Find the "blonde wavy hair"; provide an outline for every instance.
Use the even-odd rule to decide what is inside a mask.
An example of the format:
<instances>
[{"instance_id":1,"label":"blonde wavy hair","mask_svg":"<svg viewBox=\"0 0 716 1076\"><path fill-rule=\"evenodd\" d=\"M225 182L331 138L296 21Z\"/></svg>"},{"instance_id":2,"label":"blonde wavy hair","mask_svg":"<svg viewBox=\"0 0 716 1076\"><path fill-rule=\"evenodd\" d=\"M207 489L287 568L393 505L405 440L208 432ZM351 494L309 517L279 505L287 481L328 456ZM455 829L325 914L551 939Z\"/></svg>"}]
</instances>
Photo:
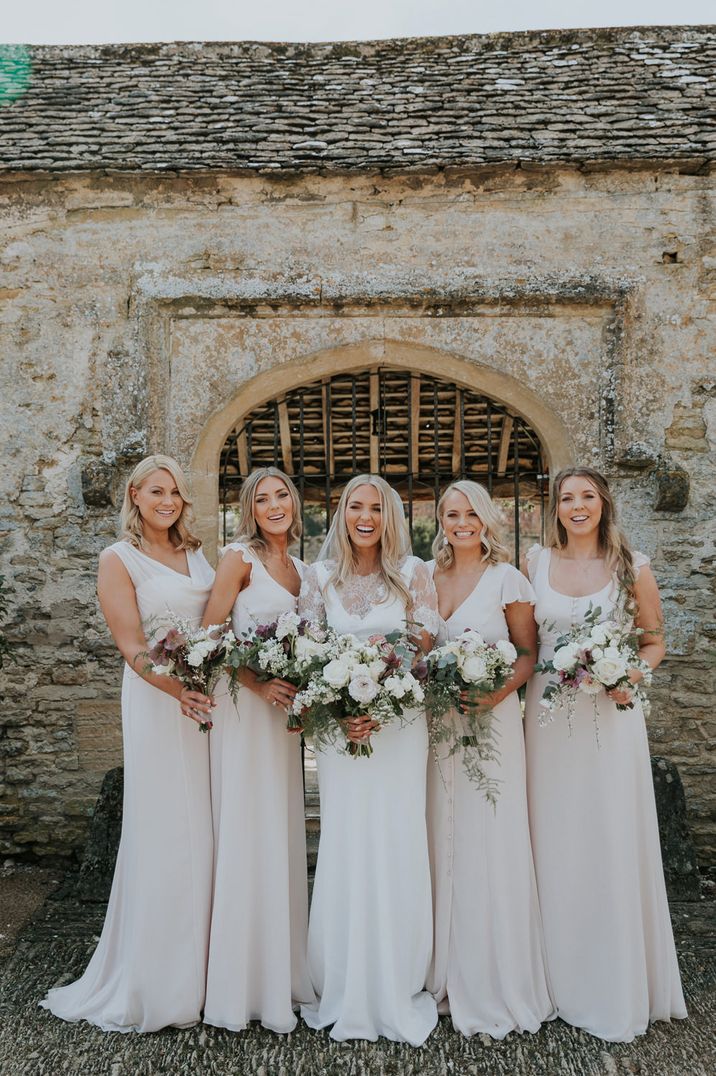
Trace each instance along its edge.
<instances>
[{"instance_id":1,"label":"blonde wavy hair","mask_svg":"<svg viewBox=\"0 0 716 1076\"><path fill-rule=\"evenodd\" d=\"M266 478L273 477L281 481L286 487L290 494L293 507L293 517L287 536L289 546L299 540L302 533L302 521L300 497L295 485L289 477L276 467L269 466L257 469L251 472L242 484L238 501L239 523L239 532L234 541L242 543L262 560L267 550L267 543L256 521L254 509L258 486Z\"/></svg>"},{"instance_id":2,"label":"blonde wavy hair","mask_svg":"<svg viewBox=\"0 0 716 1076\"><path fill-rule=\"evenodd\" d=\"M446 541L442 521L446 499L452 492L458 492L464 495L482 523L481 544L483 552L481 561L487 564L496 564L509 560L509 551L502 538L500 513L486 489L478 483L468 480L460 480L450 484L440 497L437 507L438 529L432 548L433 555L437 567L443 570L448 568L454 563L454 555L452 545Z\"/></svg>"},{"instance_id":3,"label":"blonde wavy hair","mask_svg":"<svg viewBox=\"0 0 716 1076\"><path fill-rule=\"evenodd\" d=\"M606 479L601 473L589 467L574 466L563 469L554 478L549 507L547 546L562 550L567 546L568 535L558 516L559 502L562 484L570 477L582 477L593 485L601 500L602 511L598 527L598 544L608 567L615 577L626 602L626 610L632 614L635 610L635 597L634 590L636 578L632 551L628 541L616 522L616 511L615 504Z\"/></svg>"},{"instance_id":4,"label":"blonde wavy hair","mask_svg":"<svg viewBox=\"0 0 716 1076\"><path fill-rule=\"evenodd\" d=\"M191 531L194 521L191 496L186 478L178 462L172 458L161 454L148 456L136 465L126 484L120 518L121 537L140 550L146 551L141 513L132 498L132 489L139 489L155 470L165 470L170 474L183 501L183 507L178 519L169 529L169 539L176 549L196 550L200 548L201 540Z\"/></svg>"},{"instance_id":5,"label":"blonde wavy hair","mask_svg":"<svg viewBox=\"0 0 716 1076\"><path fill-rule=\"evenodd\" d=\"M355 475L348 483L342 492L330 530L321 553L322 559L335 561L327 583L338 587L355 574L357 555L349 535L345 517L347 504L356 489L362 485L372 485L376 490L380 501L382 525L380 544L380 572L386 593L384 600L392 596L403 602L408 612L412 606L412 597L400 570L405 559L411 552L410 536L401 499L395 490L380 476L369 474Z\"/></svg>"}]
</instances>

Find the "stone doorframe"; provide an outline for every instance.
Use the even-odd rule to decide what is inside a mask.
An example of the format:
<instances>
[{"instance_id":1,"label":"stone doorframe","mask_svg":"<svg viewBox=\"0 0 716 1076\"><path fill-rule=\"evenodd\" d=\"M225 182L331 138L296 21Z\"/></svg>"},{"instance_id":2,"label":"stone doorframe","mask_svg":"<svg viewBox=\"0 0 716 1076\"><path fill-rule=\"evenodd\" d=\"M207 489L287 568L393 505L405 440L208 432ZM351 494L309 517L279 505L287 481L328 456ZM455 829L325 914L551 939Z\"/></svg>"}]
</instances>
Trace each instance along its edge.
<instances>
[{"instance_id":1,"label":"stone doorframe","mask_svg":"<svg viewBox=\"0 0 716 1076\"><path fill-rule=\"evenodd\" d=\"M181 277L156 267L139 271L132 281L129 308L135 318L135 347L143 357L148 379L134 386L135 396L147 404L141 416L147 431L147 442L189 460L198 528L210 559L215 555L218 532L218 481L220 451L230 430L254 408L285 392L321 377L381 365L433 374L491 398L522 416L539 435L552 473L574 460L581 431L571 429L538 389L482 360L479 351L469 356L422 342L414 336L409 343L367 331L364 339L333 347L295 352L289 360L279 358L275 365L230 382L226 402L202 416L203 431L188 443L186 430L177 438L167 411L172 372L170 355L173 323L187 319L337 318L350 320L358 315L379 319L400 311L429 324L448 316L462 319L499 311L519 317L537 310L545 316L578 315L583 310L602 319L600 354L589 405L598 417L594 462L608 467L624 437L623 420L616 405L620 383L635 361L632 324L640 299L640 282L605 272L561 276L486 278L470 269L454 267L449 274L438 271L402 272L379 267L372 274L306 274L278 279L258 273L196 273ZM122 398L130 397L134 387L123 381Z\"/></svg>"},{"instance_id":2,"label":"stone doorframe","mask_svg":"<svg viewBox=\"0 0 716 1076\"><path fill-rule=\"evenodd\" d=\"M221 451L228 435L253 409L284 393L322 377L361 371L379 365L435 376L493 399L525 419L540 438L552 474L574 459L573 442L561 418L533 392L510 375L432 347L380 339L320 351L262 373L243 383L222 408L213 414L205 426L192 457L190 472L198 529L210 559L214 559L217 542L219 503L218 477Z\"/></svg>"}]
</instances>

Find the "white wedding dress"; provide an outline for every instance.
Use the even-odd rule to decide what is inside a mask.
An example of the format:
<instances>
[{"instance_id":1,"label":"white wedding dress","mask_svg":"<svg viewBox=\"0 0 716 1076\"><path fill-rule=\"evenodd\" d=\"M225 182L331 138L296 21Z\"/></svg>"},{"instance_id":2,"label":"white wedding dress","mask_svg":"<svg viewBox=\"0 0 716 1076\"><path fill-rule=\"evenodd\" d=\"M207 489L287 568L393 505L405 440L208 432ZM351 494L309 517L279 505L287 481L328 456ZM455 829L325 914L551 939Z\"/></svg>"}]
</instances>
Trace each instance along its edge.
<instances>
[{"instance_id":1,"label":"white wedding dress","mask_svg":"<svg viewBox=\"0 0 716 1076\"><path fill-rule=\"evenodd\" d=\"M372 736L373 756L353 758L337 747L327 747L317 752L321 818L321 836L309 926L309 967L318 1002L301 1007L302 1018L314 1029L332 1025L331 1036L334 1040L387 1038L420 1046L438 1022L435 1000L424 990L432 946L431 896L425 813L427 730L424 712L412 711L406 724L390 723ZM406 627L405 606L395 598L386 599L379 576L357 577L339 593L328 581L331 562L319 562L307 570L299 601L299 612L308 619L362 639ZM424 562L408 556L401 571L413 595L413 618L434 635L437 625L435 592Z\"/></svg>"},{"instance_id":2,"label":"white wedding dress","mask_svg":"<svg viewBox=\"0 0 716 1076\"><path fill-rule=\"evenodd\" d=\"M66 1021L86 1020L107 1031L153 1032L169 1025L188 1026L199 1021L204 1002L211 898L212 832L209 778L209 737L181 713L177 700L154 687L125 665L122 692L122 717L124 752L124 788L122 832L107 914L99 943L82 977L70 985L52 989L41 1004ZM199 626L215 574L201 551L187 551L190 578L153 559L123 540L110 547L125 565L133 583L142 620L151 624L152 638L160 638L175 616Z\"/></svg>"},{"instance_id":3,"label":"white wedding dress","mask_svg":"<svg viewBox=\"0 0 716 1076\"><path fill-rule=\"evenodd\" d=\"M294 1007L314 999L306 962L307 905L307 869L300 736L286 731L286 710L269 704L247 687L240 687L237 708L229 697L225 681L218 688L210 742L212 794L215 843L215 878L204 1022L239 1032L253 1019L274 1032L291 1032L297 1023ZM251 565L250 584L238 594L232 613L233 629L237 635L273 622L283 613L296 610L296 598L270 575L260 558L238 542L223 550L240 556ZM297 570L302 574L303 564L294 558Z\"/></svg>"},{"instance_id":4,"label":"white wedding dress","mask_svg":"<svg viewBox=\"0 0 716 1076\"><path fill-rule=\"evenodd\" d=\"M542 934L529 831L526 790L524 736L518 695L513 692L493 709L499 759L483 764L487 775L500 782L495 808L465 774L460 752L450 754L449 744L439 744L428 765L428 830L433 880L435 928L434 955L427 984L440 1004L439 1012L450 1012L454 1027L467 1037L482 1032L500 1040L512 1031L537 1031L543 1021L554 1015L545 973ZM438 643L456 638L469 627L480 632L488 643L510 638L504 608L514 602L535 602L530 583L511 564L503 563L488 566L471 593L441 626Z\"/></svg>"},{"instance_id":5,"label":"white wedding dress","mask_svg":"<svg viewBox=\"0 0 716 1076\"><path fill-rule=\"evenodd\" d=\"M641 704L622 712L604 693L578 698L570 735L566 714L558 711L552 722L540 728L541 698L549 675L534 675L528 686L526 721L528 797L533 848L551 989L560 1018L607 1041L626 1042L645 1032L650 1021L686 1017L664 881L646 727ZM556 638L584 620L590 606L601 607L601 621L618 615L616 587L612 582L593 595L573 598L555 590L550 583L551 550L534 547L528 552L528 567L536 595L536 614L540 635L540 662L552 657ZM636 571L649 561L641 554L634 554ZM597 699L598 739L595 732L592 698Z\"/></svg>"}]
</instances>

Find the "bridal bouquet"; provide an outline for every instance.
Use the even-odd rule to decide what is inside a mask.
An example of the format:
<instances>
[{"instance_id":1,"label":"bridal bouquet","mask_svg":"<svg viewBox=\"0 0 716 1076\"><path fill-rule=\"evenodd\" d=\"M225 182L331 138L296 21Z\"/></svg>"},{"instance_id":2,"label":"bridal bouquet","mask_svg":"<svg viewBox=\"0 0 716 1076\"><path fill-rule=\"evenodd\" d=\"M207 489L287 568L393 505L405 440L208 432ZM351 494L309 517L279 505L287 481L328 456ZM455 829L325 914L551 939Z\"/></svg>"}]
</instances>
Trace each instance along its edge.
<instances>
[{"instance_id":1,"label":"bridal bouquet","mask_svg":"<svg viewBox=\"0 0 716 1076\"><path fill-rule=\"evenodd\" d=\"M154 674L177 677L188 689L210 695L226 667L236 641L229 622L204 628L192 628L187 622L177 621L162 637L157 640L148 652L149 668ZM199 724L200 731L207 733L212 726L210 720Z\"/></svg>"},{"instance_id":2,"label":"bridal bouquet","mask_svg":"<svg viewBox=\"0 0 716 1076\"><path fill-rule=\"evenodd\" d=\"M554 653L551 659L536 665L536 672L551 674L557 678L546 685L541 702L544 712L539 721L543 725L551 721L558 710L565 708L570 734L579 694L592 696L595 733L598 742L598 707L596 696L600 691L620 687L628 687L632 692L632 702L625 704L616 704L619 711L632 709L637 701L641 702L646 715L649 710L649 704L643 688L651 683L652 669L638 654L638 642L641 630L613 620L599 622L600 609L590 607L584 621L557 639ZM643 679L635 686L629 679L629 670L635 668L643 672Z\"/></svg>"},{"instance_id":3,"label":"bridal bouquet","mask_svg":"<svg viewBox=\"0 0 716 1076\"><path fill-rule=\"evenodd\" d=\"M403 716L405 711L420 704L424 697L417 666L413 675L412 666L417 647L398 633L371 636L367 641L361 641L354 636L330 633L326 645L326 661L312 672L304 688L297 693L292 708L293 714L316 744L333 743L344 734L340 722L350 717L367 714L382 724ZM372 753L370 741L360 744L349 742L347 750L353 757L369 757Z\"/></svg>"},{"instance_id":4,"label":"bridal bouquet","mask_svg":"<svg viewBox=\"0 0 716 1076\"><path fill-rule=\"evenodd\" d=\"M277 678L285 680L300 689L305 687L313 673L329 660L328 648L329 644L327 632L303 619L293 612L285 612L273 623L259 626L252 632L242 634L228 656L231 683L239 688L238 671L242 668L250 668L262 681ZM287 729L299 729L304 726L300 716L291 710L288 715Z\"/></svg>"},{"instance_id":5,"label":"bridal bouquet","mask_svg":"<svg viewBox=\"0 0 716 1076\"><path fill-rule=\"evenodd\" d=\"M427 657L428 673L425 691L426 708L429 719L430 739L433 746L446 741L451 745L450 755L463 747L463 765L468 776L494 804L496 796L496 782L487 776L481 763L497 759L492 710L480 706L481 700L504 686L511 676L518 651L508 639L489 644L475 629L466 629L459 637L433 649ZM462 692L468 693L468 705L464 706L461 700Z\"/></svg>"}]
</instances>

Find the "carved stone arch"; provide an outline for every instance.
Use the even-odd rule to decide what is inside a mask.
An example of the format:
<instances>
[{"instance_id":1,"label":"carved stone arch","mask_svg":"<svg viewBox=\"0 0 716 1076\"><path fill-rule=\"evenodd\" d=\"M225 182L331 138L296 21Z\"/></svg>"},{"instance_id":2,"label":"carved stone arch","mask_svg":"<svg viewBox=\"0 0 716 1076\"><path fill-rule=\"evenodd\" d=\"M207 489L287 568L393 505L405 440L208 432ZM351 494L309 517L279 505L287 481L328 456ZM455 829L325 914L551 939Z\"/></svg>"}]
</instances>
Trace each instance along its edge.
<instances>
[{"instance_id":1,"label":"carved stone arch","mask_svg":"<svg viewBox=\"0 0 716 1076\"><path fill-rule=\"evenodd\" d=\"M292 390L325 377L362 371L378 365L437 377L490 398L525 420L538 435L551 474L574 459L573 441L560 417L543 398L512 376L483 363L425 345L379 339L327 349L275 366L238 385L229 400L208 419L189 464L198 532L204 541L207 553L212 559L216 551L219 509L218 476L222 449L230 433L255 409Z\"/></svg>"}]
</instances>

